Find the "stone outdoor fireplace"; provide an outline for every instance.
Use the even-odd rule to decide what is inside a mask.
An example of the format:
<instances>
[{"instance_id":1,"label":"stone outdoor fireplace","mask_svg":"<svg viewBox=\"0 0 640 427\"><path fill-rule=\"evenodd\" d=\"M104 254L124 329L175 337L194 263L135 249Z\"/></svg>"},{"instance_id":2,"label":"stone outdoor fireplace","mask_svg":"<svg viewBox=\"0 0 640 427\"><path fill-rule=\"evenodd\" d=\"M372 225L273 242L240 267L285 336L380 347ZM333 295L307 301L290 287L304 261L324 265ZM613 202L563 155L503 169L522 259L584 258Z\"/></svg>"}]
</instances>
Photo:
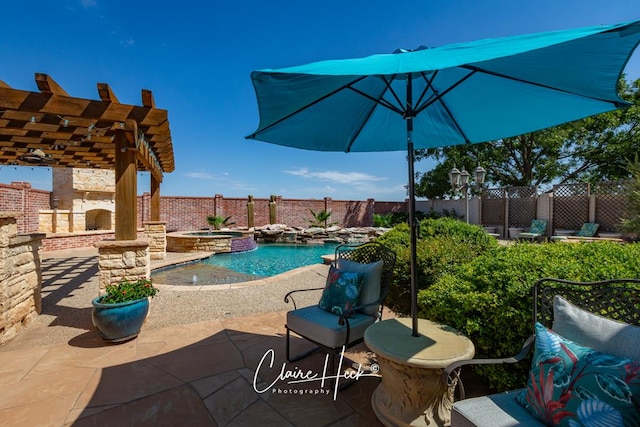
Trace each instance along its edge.
<instances>
[{"instance_id":1,"label":"stone outdoor fireplace","mask_svg":"<svg viewBox=\"0 0 640 427\"><path fill-rule=\"evenodd\" d=\"M115 175L113 170L94 169L58 168L52 168L52 182L53 186L51 206L51 210L41 210L39 214L39 231L50 233L68 233L101 230L113 230L115 222Z\"/></svg>"}]
</instances>

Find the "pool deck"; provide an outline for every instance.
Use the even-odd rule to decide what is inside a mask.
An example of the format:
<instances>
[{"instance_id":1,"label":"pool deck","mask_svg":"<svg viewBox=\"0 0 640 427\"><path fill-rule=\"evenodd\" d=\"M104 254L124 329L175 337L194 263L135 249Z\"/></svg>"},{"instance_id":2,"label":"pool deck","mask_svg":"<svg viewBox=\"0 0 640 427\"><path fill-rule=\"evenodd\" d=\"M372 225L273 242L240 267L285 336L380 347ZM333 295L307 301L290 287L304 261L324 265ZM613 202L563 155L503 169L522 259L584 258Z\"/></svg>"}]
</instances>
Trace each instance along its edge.
<instances>
[{"instance_id":1,"label":"pool deck","mask_svg":"<svg viewBox=\"0 0 640 427\"><path fill-rule=\"evenodd\" d=\"M90 322L91 300L98 294L97 271L97 252L94 248L43 252L43 313L24 328L17 337L0 348L0 418L5 426L119 425L304 426L381 426L371 409L370 398L379 381L377 377L360 378L357 383L334 395L319 395L317 382L290 387L282 381L269 388L285 362L285 315L290 306L281 299L290 288L323 287L328 266L319 264L260 281L262 286L239 286L222 290L163 288L152 301L150 314L137 339L118 345L104 343ZM287 363L287 369L299 368L321 373L325 357L319 352L293 365ZM367 365L369 353L363 344L345 354L345 367L356 361ZM206 254L170 254L167 260L153 262L153 268L167 263L185 262ZM260 361L272 349L274 356L274 369L260 368ZM294 351L310 347L303 339L293 339ZM319 293L309 292L312 296L300 303L317 303Z\"/></svg>"}]
</instances>

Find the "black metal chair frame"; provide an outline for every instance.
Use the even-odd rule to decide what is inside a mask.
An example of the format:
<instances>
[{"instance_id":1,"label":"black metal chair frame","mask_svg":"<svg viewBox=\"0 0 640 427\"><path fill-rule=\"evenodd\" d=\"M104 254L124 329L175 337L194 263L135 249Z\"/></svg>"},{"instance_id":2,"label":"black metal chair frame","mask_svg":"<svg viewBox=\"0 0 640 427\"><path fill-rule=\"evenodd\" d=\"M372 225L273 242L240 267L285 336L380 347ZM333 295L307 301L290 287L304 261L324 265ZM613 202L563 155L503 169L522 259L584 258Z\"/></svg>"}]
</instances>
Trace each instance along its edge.
<instances>
[{"instance_id":1,"label":"black metal chair frame","mask_svg":"<svg viewBox=\"0 0 640 427\"><path fill-rule=\"evenodd\" d=\"M295 362L319 350L323 350L331 356L331 372L335 373L335 358L341 352L343 348L348 349L364 341L364 337L350 341L350 330L349 317L354 313L370 306L378 306L377 312L369 315L377 320L381 319L385 300L393 280L393 272L395 267L396 255L391 249L377 242L373 241L358 245L346 244L338 246L335 251L335 262L341 259L367 264L383 260L383 266L381 280L381 290L380 297L374 302L368 304L356 306L346 311L340 317L336 316L338 324L346 327L346 336L345 343L339 347L334 348L326 346L302 335L300 331L292 331L318 346L295 356L290 355L290 335L291 331L286 324L286 353L288 362ZM294 310L298 308L294 298L294 294L304 292L321 290L325 288L313 288L289 291L284 298L285 303L291 302L294 306Z\"/></svg>"},{"instance_id":2,"label":"black metal chair frame","mask_svg":"<svg viewBox=\"0 0 640 427\"><path fill-rule=\"evenodd\" d=\"M542 278L535 283L532 290L532 333L525 341L519 353L512 357L491 359L476 359L454 362L443 371L442 379L448 386L457 381L461 399L465 398L464 387L460 378L460 370L463 365L492 364L508 364L517 363L525 359L532 348L535 341L535 323L539 322L548 328L552 328L553 318L553 304L554 296L558 295L575 305L592 313L623 322L640 326L640 279L615 279L591 282L579 282L553 278Z\"/></svg>"}]
</instances>

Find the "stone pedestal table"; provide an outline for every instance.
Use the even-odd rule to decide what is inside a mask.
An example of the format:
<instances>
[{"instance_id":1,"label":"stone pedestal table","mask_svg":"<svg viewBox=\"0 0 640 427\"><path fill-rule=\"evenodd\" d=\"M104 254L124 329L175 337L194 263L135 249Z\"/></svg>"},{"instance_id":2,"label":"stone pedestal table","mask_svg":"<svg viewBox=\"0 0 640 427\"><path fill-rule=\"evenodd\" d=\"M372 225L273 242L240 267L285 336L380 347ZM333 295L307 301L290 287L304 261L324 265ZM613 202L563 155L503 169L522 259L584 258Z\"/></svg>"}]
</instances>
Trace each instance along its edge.
<instances>
[{"instance_id":1,"label":"stone pedestal table","mask_svg":"<svg viewBox=\"0 0 640 427\"><path fill-rule=\"evenodd\" d=\"M376 353L382 381L372 395L372 407L379 421L386 426L443 426L450 425L451 410L455 385L447 386L441 380L442 370L452 362L471 359L474 355L475 350L472 342L453 328L423 319L419 319L418 327L419 337L412 336L412 318L399 318L381 321L369 327L365 333L365 342L371 351Z\"/></svg>"}]
</instances>

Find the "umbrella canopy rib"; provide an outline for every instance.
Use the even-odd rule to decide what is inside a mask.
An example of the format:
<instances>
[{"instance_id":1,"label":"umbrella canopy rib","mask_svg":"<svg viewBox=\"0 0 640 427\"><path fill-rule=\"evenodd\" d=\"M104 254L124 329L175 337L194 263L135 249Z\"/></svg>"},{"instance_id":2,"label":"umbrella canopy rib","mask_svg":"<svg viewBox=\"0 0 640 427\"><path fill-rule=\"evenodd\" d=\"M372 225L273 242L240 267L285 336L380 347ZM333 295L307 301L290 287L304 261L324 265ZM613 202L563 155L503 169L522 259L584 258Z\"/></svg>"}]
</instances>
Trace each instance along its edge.
<instances>
[{"instance_id":1,"label":"umbrella canopy rib","mask_svg":"<svg viewBox=\"0 0 640 427\"><path fill-rule=\"evenodd\" d=\"M349 83L345 84L340 87L305 105L273 122L263 128L259 128L259 132L255 132L246 138L256 138L258 134L281 123L303 111L338 93L349 87L354 84L366 78L366 76L362 76Z\"/></svg>"},{"instance_id":2,"label":"umbrella canopy rib","mask_svg":"<svg viewBox=\"0 0 640 427\"><path fill-rule=\"evenodd\" d=\"M396 113L402 115L403 115L405 111L395 106L391 103L381 97L380 98L376 98L364 92L349 85L347 88L360 95L372 101L376 104L380 105L391 110ZM389 86L388 87L391 91L395 96L395 94Z\"/></svg>"},{"instance_id":3,"label":"umbrella canopy rib","mask_svg":"<svg viewBox=\"0 0 640 427\"><path fill-rule=\"evenodd\" d=\"M436 70L436 71L432 73L431 78L427 78L427 77L423 71L419 73L425 82L426 83L425 88L420 96L416 102L415 105L419 105L421 104L423 99L426 95L428 93L428 89L432 89L435 95L437 93L436 92L433 88L433 82L437 76L438 74L438 70ZM422 110L416 108L416 113L418 113Z\"/></svg>"},{"instance_id":4,"label":"umbrella canopy rib","mask_svg":"<svg viewBox=\"0 0 640 427\"><path fill-rule=\"evenodd\" d=\"M356 141L375 110L377 105L385 105L376 100L371 98L374 102L369 110L366 115L366 119L362 120L353 136L349 141L345 150L346 153L350 152L352 145ZM390 109L394 110L393 108Z\"/></svg>"},{"instance_id":5,"label":"umbrella canopy rib","mask_svg":"<svg viewBox=\"0 0 640 427\"><path fill-rule=\"evenodd\" d=\"M623 101L618 101L607 99L588 96L556 87L551 86L536 82L519 78L505 74L487 70L476 66L468 65L462 65L461 68L465 68L479 73L513 81L546 89L567 94L597 101L613 103L616 108L622 108L631 105L627 102Z\"/></svg>"}]
</instances>

